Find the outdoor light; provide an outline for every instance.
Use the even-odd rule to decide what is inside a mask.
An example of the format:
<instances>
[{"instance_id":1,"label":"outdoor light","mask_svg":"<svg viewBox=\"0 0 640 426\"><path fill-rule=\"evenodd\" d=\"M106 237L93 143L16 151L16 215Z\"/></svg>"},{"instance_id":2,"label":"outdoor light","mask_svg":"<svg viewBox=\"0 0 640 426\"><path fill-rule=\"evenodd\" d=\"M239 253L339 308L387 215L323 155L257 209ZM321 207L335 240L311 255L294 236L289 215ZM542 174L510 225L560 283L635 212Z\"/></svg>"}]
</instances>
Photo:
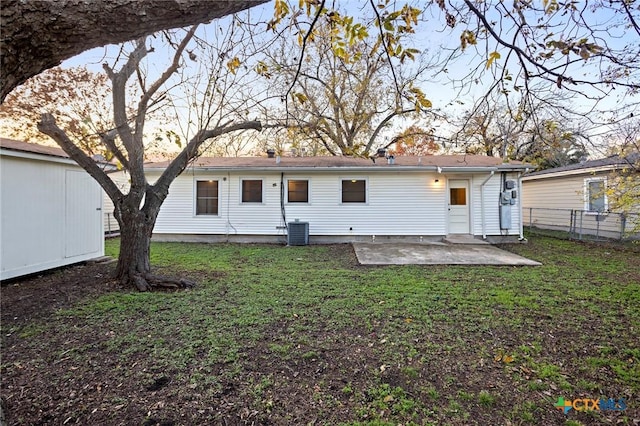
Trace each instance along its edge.
<instances>
[{"instance_id":1,"label":"outdoor light","mask_svg":"<svg viewBox=\"0 0 640 426\"><path fill-rule=\"evenodd\" d=\"M438 183L439 181L439 179L435 179L435 182Z\"/></svg>"}]
</instances>

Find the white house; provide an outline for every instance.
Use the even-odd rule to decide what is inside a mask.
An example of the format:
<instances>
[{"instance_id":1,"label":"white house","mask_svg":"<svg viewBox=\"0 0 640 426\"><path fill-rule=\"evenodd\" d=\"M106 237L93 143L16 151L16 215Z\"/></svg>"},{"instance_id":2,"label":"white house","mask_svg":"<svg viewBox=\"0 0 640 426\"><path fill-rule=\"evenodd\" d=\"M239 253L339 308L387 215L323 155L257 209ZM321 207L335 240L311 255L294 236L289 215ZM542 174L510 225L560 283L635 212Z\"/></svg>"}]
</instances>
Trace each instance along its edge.
<instances>
[{"instance_id":1,"label":"white house","mask_svg":"<svg viewBox=\"0 0 640 426\"><path fill-rule=\"evenodd\" d=\"M95 258L104 255L104 244L102 214L102 191L98 184L60 149L0 138L0 279L7 279Z\"/></svg>"},{"instance_id":2,"label":"white house","mask_svg":"<svg viewBox=\"0 0 640 426\"><path fill-rule=\"evenodd\" d=\"M154 238L158 240L243 241L274 241L287 239L287 229L292 222L300 230L296 222L308 225L308 242L366 241L401 238L413 241L431 240L453 234L466 234L483 238L499 237L522 238L520 175L532 166L518 162L505 163L499 158L468 155L445 155L439 156L380 158L370 159L339 157L305 157L199 158L171 185L168 196L161 209L154 230ZM149 163L145 169L150 181L156 180L168 163Z\"/></svg>"}]
</instances>

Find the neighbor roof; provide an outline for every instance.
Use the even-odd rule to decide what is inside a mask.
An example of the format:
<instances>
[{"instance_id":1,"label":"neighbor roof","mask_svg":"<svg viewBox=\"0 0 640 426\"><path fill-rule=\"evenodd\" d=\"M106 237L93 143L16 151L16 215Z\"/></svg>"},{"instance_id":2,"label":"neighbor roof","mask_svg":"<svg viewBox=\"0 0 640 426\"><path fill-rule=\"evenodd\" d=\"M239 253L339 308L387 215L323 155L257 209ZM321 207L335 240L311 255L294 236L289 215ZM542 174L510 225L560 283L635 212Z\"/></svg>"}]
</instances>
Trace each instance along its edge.
<instances>
[{"instance_id":1,"label":"neighbor roof","mask_svg":"<svg viewBox=\"0 0 640 426\"><path fill-rule=\"evenodd\" d=\"M503 162L500 158L477 155L433 155L431 156L403 156L395 157L392 165L386 158L375 158L375 163L372 159L336 156L312 157L282 157L278 158L256 157L201 157L196 159L191 166L197 169L217 169L221 170L236 169L258 169L277 170L308 169L325 170L340 168L373 170L378 169L430 169L435 170L439 167L444 170L449 169L478 169L501 170L524 170L535 166L518 161ZM151 169L165 169L170 162L165 162L147 163L144 168Z\"/></svg>"},{"instance_id":2,"label":"neighbor roof","mask_svg":"<svg viewBox=\"0 0 640 426\"><path fill-rule=\"evenodd\" d=\"M0 148L16 151L39 154L64 158L69 158L69 156L61 149L57 147L52 147L5 138L0 137Z\"/></svg>"},{"instance_id":3,"label":"neighbor roof","mask_svg":"<svg viewBox=\"0 0 640 426\"><path fill-rule=\"evenodd\" d=\"M604 158L586 161L565 166L548 169L530 173L525 176L525 179L530 178L558 176L570 174L587 173L602 170L610 170L624 167L634 163L638 158L638 153L623 157L615 155Z\"/></svg>"}]
</instances>

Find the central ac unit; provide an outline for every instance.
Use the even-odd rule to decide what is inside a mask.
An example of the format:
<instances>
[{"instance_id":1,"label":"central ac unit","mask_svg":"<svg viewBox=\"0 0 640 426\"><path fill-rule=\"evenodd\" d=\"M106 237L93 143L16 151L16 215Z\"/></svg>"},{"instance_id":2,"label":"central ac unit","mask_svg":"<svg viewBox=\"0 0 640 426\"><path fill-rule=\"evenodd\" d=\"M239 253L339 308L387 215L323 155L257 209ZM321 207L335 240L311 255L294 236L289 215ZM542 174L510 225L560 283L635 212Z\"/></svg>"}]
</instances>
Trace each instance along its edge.
<instances>
[{"instance_id":1,"label":"central ac unit","mask_svg":"<svg viewBox=\"0 0 640 426\"><path fill-rule=\"evenodd\" d=\"M294 222L289 222L288 225L287 243L291 246L295 246L308 245L309 241L309 222L302 222L296 221Z\"/></svg>"}]
</instances>

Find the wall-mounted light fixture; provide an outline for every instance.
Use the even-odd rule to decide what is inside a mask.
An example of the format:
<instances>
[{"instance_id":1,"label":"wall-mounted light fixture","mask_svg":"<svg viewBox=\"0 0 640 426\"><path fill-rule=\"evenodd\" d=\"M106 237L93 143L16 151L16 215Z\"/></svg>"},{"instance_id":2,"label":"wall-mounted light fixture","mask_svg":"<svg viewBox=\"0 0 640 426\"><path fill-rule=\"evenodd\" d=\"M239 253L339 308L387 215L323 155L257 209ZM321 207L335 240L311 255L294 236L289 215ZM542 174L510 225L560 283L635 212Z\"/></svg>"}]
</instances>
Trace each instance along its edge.
<instances>
[{"instance_id":1,"label":"wall-mounted light fixture","mask_svg":"<svg viewBox=\"0 0 640 426\"><path fill-rule=\"evenodd\" d=\"M438 183L439 181L439 179L435 179L435 183Z\"/></svg>"}]
</instances>

